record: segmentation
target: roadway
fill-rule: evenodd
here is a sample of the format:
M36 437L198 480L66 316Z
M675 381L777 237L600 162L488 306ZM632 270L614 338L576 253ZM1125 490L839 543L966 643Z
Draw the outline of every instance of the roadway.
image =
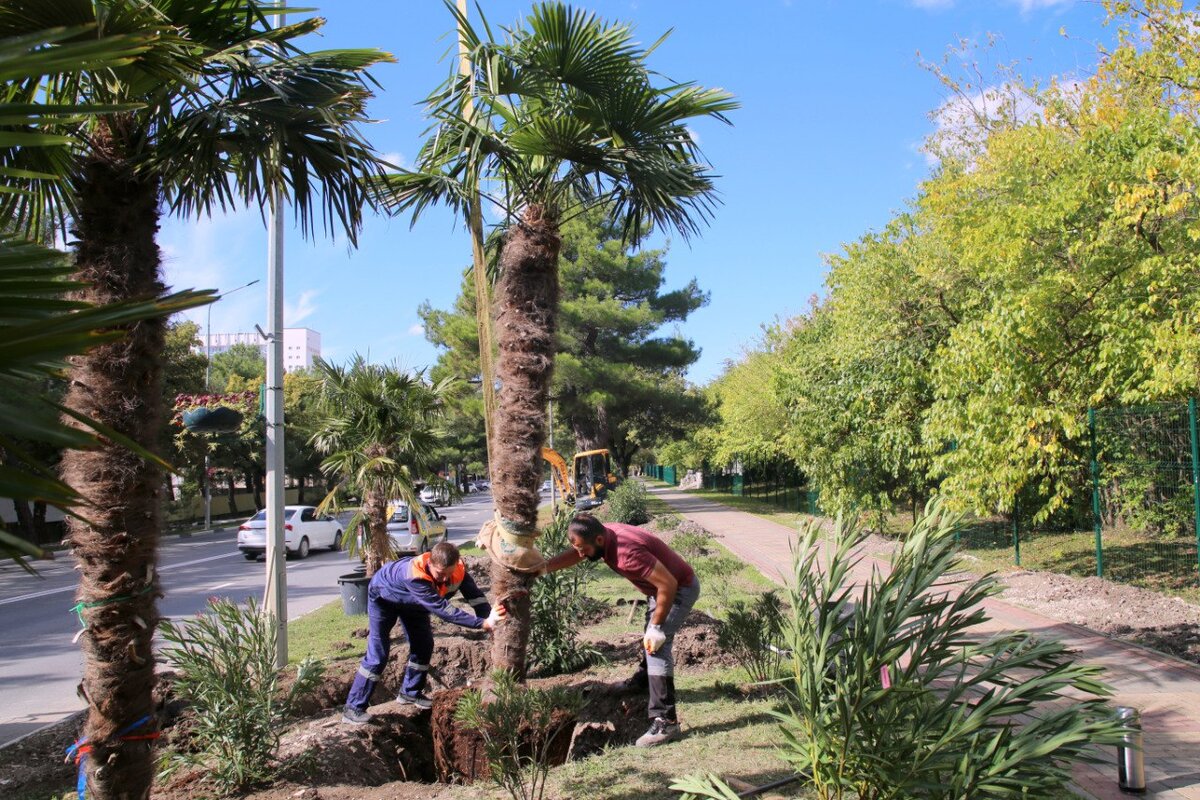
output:
M41 577L30 577L11 562L0 562L0 747L84 708L75 691L82 674L82 654L74 640L80 625L72 612L76 583L73 558L63 552L56 561L37 564ZM266 561L248 562L236 548L236 525L184 538L165 538L160 548L158 573L164 596L159 602L159 615L174 619L195 615L213 595L243 601L249 596L262 597ZM341 596L336 577L353 571L358 562L349 563L344 552L314 551L305 560L287 560L288 616L292 620ZM490 494L469 495L462 504L439 510L446 518L450 542L470 542L493 512Z

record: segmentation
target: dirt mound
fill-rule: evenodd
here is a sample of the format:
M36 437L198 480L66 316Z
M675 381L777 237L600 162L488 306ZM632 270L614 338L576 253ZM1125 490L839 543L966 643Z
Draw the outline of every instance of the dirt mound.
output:
M376 710L371 722L365 725L344 725L336 715L304 722L283 733L278 757L281 763L280 778L310 786L355 785L360 786L376 786L395 781L412 781L429 782L434 780L429 712L397 705L385 710Z
M720 621L694 609L689 615L685 624L675 636L673 649L676 668L683 671L704 671L737 665L736 659L730 654L720 649L717 643ZM640 659L641 633L631 632L593 642L604 658L615 664L629 663L634 664ZM629 612L618 610L622 614Z

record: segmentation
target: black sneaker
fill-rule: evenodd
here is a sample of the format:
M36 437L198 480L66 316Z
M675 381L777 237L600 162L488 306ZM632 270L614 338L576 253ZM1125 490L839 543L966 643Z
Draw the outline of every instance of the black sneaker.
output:
M366 724L372 719L372 715L365 710L360 710L347 705L343 709L342 721L349 724L360 725Z
M663 744L681 738L681 725L676 721L672 721L661 718L655 718L648 731L636 740L635 745L639 747L651 747Z
M401 704L412 705L422 709L431 709L432 705L432 701L422 693L410 694L401 692L396 696L396 701Z

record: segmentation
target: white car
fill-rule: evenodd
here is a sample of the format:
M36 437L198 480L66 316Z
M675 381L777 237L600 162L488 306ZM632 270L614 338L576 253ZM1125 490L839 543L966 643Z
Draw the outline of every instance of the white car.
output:
M541 486L540 492L548 494L551 490L551 481L546 479Z
M429 505L422 502L414 521L410 515L409 505L402 501L393 501L389 506L394 510L386 526L393 549L399 554L418 554L430 550L437 544L447 540L448 534L445 518Z
M286 506L284 510L285 523L284 528L286 552L299 558L306 558L312 548L325 548L338 551L342 546L343 530L341 525L332 515L318 514L316 508L311 506ZM255 560L266 551L266 511L262 510L240 526L238 533L238 548L248 560Z
M448 504L448 491L443 487L426 486L420 493L419 497L422 503L428 504L434 506L443 506Z

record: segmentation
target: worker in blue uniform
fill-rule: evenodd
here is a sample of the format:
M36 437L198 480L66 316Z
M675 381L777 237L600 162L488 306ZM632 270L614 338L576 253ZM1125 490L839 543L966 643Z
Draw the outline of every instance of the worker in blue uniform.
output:
M457 548L448 542L441 542L428 553L384 564L371 578L368 589L369 632L367 649L349 693L343 713L343 722L362 725L372 718L367 711L370 698L389 657L391 631L399 620L411 647L401 689L396 699L402 703L430 709L432 703L424 691L434 646L430 615L464 627L491 631L506 615L501 607L493 609L466 570ZM474 615L450 605L449 599L458 592L473 607Z

